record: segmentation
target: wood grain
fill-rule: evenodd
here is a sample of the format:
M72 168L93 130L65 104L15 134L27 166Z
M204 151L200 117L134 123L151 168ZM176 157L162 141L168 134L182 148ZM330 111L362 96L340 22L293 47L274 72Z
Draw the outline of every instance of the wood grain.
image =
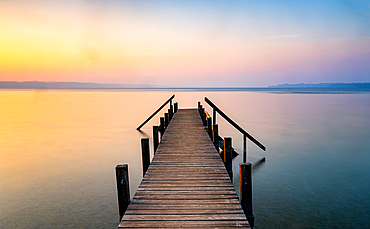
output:
M221 159L203 125L197 109L178 109L164 133L155 155L141 183L129 205L118 227L119 228L233 228L251 228L244 214L229 176Z

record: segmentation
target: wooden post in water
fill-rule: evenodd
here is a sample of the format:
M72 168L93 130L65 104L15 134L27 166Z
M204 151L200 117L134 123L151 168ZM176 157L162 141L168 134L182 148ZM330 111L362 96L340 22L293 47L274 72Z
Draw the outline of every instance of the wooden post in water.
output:
M251 227L253 228L254 224L254 220L252 204L252 181L251 170L252 164L248 162L246 163L241 163L239 164L240 176L240 193L241 203L244 213L246 216L249 222Z
M128 171L128 166L129 165L125 164L123 165L117 165L116 168L116 173L117 193L118 198L119 218L120 222L130 202L129 178Z
M232 138L230 137L225 137L224 140L224 161L226 169L229 175L231 180L233 180L232 162Z
M153 139L154 153L154 155L157 149L159 144L158 129L159 129L158 126L153 126Z
M169 120L168 118L169 122L169 124L172 118L172 112L170 108L169 107L168 112Z
M243 134L243 163L246 163L246 159L247 147L246 145L247 141L246 136L247 135Z
M202 114L203 126L207 126L207 121L206 120L207 116L206 115L205 110L206 109L202 108L203 112L202 110Z
M163 115L165 116L164 119L165 125L165 127L166 129L169 124L169 115L170 114L166 113Z
M160 117L160 127L161 139L161 141L164 133L165 125L164 117Z
M219 151L219 147L218 132L218 125L216 124L213 125L212 136L212 140L215 147L217 151L218 153Z
M210 137L212 138L212 117L209 117L207 120L207 131Z
M174 113L177 113L178 107L178 102L175 102L174 105Z
M170 121L172 118L174 113L174 109L172 104L171 104L169 109L170 113Z
M217 124L216 123L216 111L214 107L213 109L213 125Z
M150 157L149 142L149 138L143 138L141 139L142 157L143 175L144 176L149 166L150 162Z

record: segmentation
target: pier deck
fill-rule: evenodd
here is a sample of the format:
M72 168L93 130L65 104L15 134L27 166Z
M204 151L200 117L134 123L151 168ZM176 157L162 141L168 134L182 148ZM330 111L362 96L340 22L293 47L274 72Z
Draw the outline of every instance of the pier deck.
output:
M118 227L119 228L233 228L250 228L241 206L237 195L225 167L208 134L204 128L197 109L180 109L173 117L165 132L152 161L136 193L130 203Z

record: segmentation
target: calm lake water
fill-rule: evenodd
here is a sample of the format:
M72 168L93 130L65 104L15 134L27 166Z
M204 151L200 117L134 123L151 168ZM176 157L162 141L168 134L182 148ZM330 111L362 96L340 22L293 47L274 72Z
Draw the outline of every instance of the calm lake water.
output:
M266 156L266 162L253 171L253 197L256 228L370 228L370 91L280 90L247 90L243 91L185 90L1 90L0 95L0 228L116 228L118 224L118 215L114 167L118 164L129 163L131 198L142 180L140 138L151 137L151 126L159 124L160 113L139 132L134 129L174 93L181 108L194 107L207 96L237 123L268 148L265 152L248 142L248 159L252 161ZM234 149L242 152L242 135L218 116L220 136L232 136ZM238 192L238 165L243 159L239 156L233 160L235 186Z

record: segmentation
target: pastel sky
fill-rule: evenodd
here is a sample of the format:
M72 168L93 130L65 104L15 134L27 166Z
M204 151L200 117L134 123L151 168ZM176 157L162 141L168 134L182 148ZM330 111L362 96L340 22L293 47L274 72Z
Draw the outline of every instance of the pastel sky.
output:
M220 86L255 87L286 83L355 82L370 82L370 1L310 0L253 1L245 0L206 1L198 0L177 1L137 0L128 1L122 0L0 0L0 81L28 81L32 80L45 81L70 81L108 83L147 84L177 86Z

